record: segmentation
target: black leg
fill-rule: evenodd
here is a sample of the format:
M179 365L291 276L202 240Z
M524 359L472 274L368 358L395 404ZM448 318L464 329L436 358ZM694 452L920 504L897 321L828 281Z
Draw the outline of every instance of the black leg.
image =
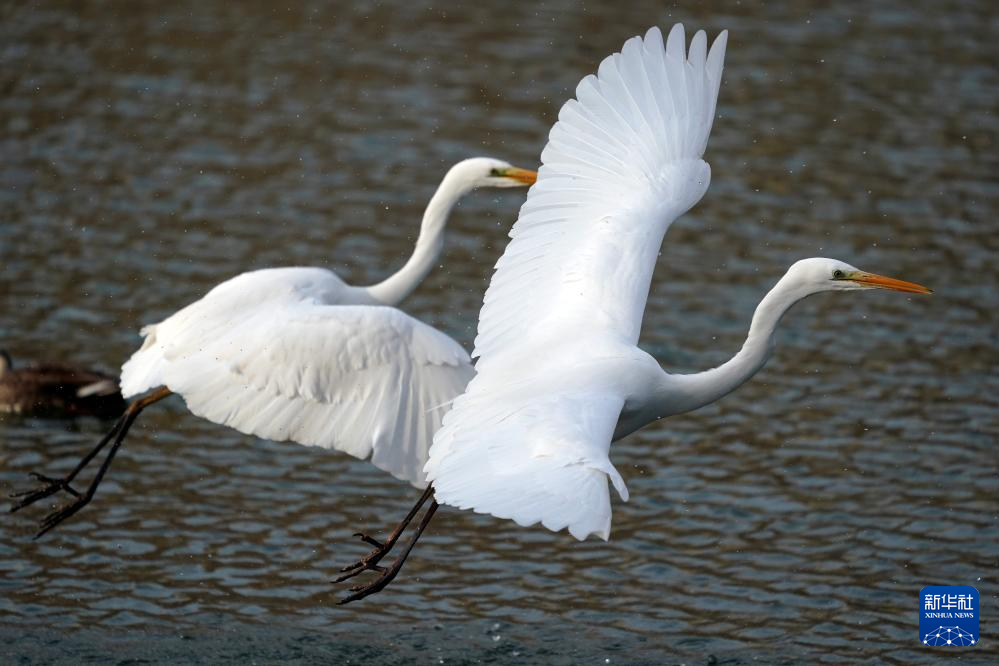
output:
M332 583L340 583L367 570L381 571L383 569L378 566L378 562L385 557L395 544L423 505L433 494L432 488L428 487L407 515L396 527L383 544L364 533L355 533L354 536L358 537L363 541L374 547L372 551L363 558L352 564L341 568L340 572L346 572L335 579Z
M69 485L72 481L121 429L129 416L126 411L118 420L111 429L89 453L85 455L76 467L66 476L60 479L53 478L33 471L28 475L46 485L34 490L9 494L11 499L22 498L10 506L10 512L15 512L38 501L63 490L79 498L80 493Z
M379 568L380 575L368 585L357 585L350 588L352 593L339 601L337 605L341 605L356 601L382 590L393 580L401 569L405 561L437 510L439 505L434 499L428 508L417 527L415 532L403 551L388 568Z
M80 510L93 499L97 489L134 421L144 408L170 395L171 391L164 387L131 403L120 419L102 440L81 461L66 477L57 480L34 472L33 477L48 484L36 490L11 496L24 498L11 507L11 511L16 511L61 490L68 492L76 498L50 514L42 521L40 531L33 537L37 539ZM112 446L86 491L82 494L71 487L70 483L113 438Z

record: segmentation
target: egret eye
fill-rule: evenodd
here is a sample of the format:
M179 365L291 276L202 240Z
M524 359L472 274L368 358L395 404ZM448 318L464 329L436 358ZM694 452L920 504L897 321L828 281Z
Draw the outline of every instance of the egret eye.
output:
M840 270L841 269L836 269L833 273L833 279L840 279L844 278L845 274L844 271Z

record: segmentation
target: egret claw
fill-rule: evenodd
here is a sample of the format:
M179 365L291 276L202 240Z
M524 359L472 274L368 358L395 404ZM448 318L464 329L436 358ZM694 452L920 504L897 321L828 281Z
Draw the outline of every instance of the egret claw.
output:
M380 573L386 572L386 567L376 564L371 564L361 565L358 563L352 570L338 577L331 582L332 584L336 584L358 575L366 571L374 571Z
M382 549L386 546L381 542L371 537L366 534L361 532L357 532L352 536L359 537L363 542L367 543L377 549Z
M80 497L80 493L71 487L65 479L55 479L33 471L29 476L47 485L31 490L13 493L9 493L9 498L14 499L22 498L10 507L10 512L15 512L40 500L50 496L60 491L65 491L76 497Z
M37 539L46 533L51 530L83 508L91 499L86 496L78 496L75 500L61 507L44 518L40 524L41 530L32 538Z

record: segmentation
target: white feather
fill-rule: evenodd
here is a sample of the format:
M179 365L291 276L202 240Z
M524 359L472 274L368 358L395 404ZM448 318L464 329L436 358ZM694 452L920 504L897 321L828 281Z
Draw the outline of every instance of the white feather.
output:
M624 484L606 456L629 393L622 370L650 367L650 376L661 369L636 347L651 279L663 238L671 222L701 199L708 186L711 171L702 158L714 115L726 40L722 32L707 55L705 33L695 35L687 56L682 25L676 25L665 42L656 27L601 63L596 76L586 76L561 111L542 156L538 181L529 194L485 296L473 356L478 356L477 375L454 404L434 440L426 470L440 502L512 519L523 525L539 522L554 530L566 528L580 540L592 533L606 538L610 527L609 478L626 499Z
M284 268L248 272L217 286L209 294L160 323L143 329L144 345L122 368L122 393L128 397L162 385L182 396L193 414L256 436L340 450L361 459L369 457L375 466L415 485L425 485L423 467L433 433L438 429L448 403L463 390L473 373L467 353L451 338L396 309L378 305L348 304L360 297L358 291L344 284L331 272L316 268Z
M606 455L623 401L617 395L594 393L554 393L537 395L520 387L515 392L461 395L454 406L477 413L475 428L464 427L461 418L448 422L434 444L434 452L427 468L438 502L514 520L523 527L540 522L554 532L566 528L580 540L592 533L608 539L611 516L607 479L609 475L623 499L627 500L627 488Z

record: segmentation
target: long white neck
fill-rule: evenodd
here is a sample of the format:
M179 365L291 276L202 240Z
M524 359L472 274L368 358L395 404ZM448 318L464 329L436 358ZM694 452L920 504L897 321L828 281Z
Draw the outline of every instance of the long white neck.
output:
M424 213L420 230L413 253L402 269L381 282L365 289L376 300L387 305L397 305L418 286L434 266L443 249L443 234L449 214L460 198L473 189L473 183L453 167L445 177L428 204Z
M755 311L746 341L738 353L725 363L715 368L700 373L685 375L665 375L656 399L662 406L660 416L687 412L717 401L746 382L763 367L772 354L775 344L775 330L784 314L792 305L812 292L784 276L761 301Z

